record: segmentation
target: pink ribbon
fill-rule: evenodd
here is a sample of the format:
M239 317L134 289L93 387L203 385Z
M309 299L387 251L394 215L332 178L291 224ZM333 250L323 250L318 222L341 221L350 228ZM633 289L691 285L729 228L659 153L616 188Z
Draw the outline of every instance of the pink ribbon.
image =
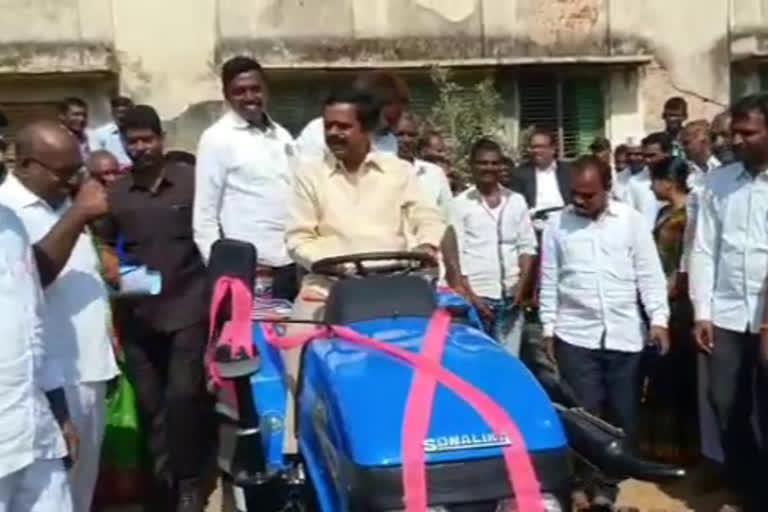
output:
M522 512L544 512L540 486L521 434L516 425L503 408L482 391L440 365L451 320L450 313L438 309L432 317L426 330L422 354L416 354L392 344L367 337L345 326L319 326L306 332L291 336L279 336L271 323L260 323L261 329L268 343L283 350L296 348L316 339L336 338L382 352L414 368L414 379L408 396L402 434L403 480L404 497L406 512L425 512L428 502L426 475L426 464L423 443L428 431L436 386L439 382L472 407L486 422L497 436L509 438L509 444L502 448L509 482L514 492L518 508ZM242 302L242 309L249 309L252 299L251 291L239 280L222 277L216 284L211 312L212 321L216 318L219 306L227 291L231 291L233 303ZM229 337L220 339L218 343L230 343L235 353L247 343L253 352L249 318L247 323L242 316L235 317L235 310L242 310L234 304L232 322L243 324L226 331ZM215 360L209 358L208 365L212 376L216 375Z

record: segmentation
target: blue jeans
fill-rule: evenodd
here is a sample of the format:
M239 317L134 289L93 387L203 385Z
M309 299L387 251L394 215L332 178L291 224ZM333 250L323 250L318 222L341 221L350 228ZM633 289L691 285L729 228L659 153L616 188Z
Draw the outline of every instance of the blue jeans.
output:
M512 299L495 299L483 297L482 300L494 312L494 319L490 322L486 324L486 332L492 337L511 354L517 357L519 356L524 322L524 316L522 311L519 307L512 305Z

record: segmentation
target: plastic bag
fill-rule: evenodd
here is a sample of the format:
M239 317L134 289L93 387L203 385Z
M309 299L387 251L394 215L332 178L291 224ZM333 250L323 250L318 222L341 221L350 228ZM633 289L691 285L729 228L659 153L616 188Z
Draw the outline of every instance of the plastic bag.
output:
M102 463L110 467L123 468L135 468L140 465L143 446L134 389L124 372L118 378L118 383L112 394L107 398L106 411L106 425L104 441L102 448Z
M117 379L117 384L107 398L106 405L106 427L102 446L100 474L94 498L95 509L105 506L141 502L146 493L147 476L145 472L144 461L145 447L138 414L135 392L133 387L124 372Z

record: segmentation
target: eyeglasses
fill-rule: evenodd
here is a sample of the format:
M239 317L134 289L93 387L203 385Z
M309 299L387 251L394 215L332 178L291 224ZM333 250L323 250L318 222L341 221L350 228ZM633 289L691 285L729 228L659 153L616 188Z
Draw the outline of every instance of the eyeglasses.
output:
M47 170L54 179L58 182L73 186L77 186L87 174L85 167L81 164L74 168L62 168L58 169L51 166L40 160L33 158L26 158L22 164L23 167L29 162L33 162ZM65 176L69 174L69 178L63 180L62 176Z

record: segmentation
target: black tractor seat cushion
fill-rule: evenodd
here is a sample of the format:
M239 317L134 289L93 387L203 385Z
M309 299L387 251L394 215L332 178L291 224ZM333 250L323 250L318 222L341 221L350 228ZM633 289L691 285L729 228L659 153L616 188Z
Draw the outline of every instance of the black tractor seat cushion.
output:
M424 279L416 276L400 275L402 276L376 276L338 280L331 288L326 305L325 322L340 325L361 321L383 318L404 317L430 317L437 308L437 299L434 290Z

